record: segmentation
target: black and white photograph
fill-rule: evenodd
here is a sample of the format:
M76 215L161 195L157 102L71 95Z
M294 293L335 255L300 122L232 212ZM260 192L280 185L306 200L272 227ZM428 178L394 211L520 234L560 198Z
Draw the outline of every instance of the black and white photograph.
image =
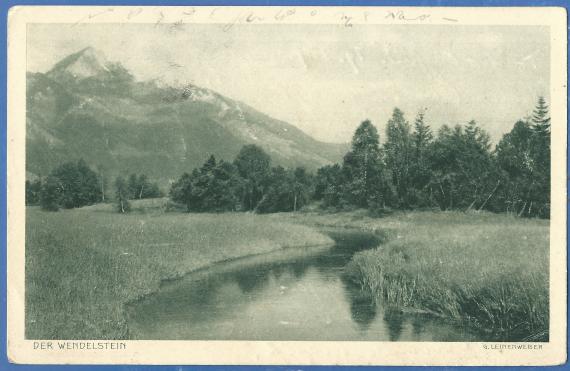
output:
M175 15L152 8L98 8L74 17L70 6L67 21L25 22L25 38L19 38L22 101L18 182L8 188L20 196L17 216L23 237L17 247L23 264L22 291L17 295L23 322L23 340L37 348L121 352L141 340L257 342L330 342L339 345L459 343L520 344L525 353L539 352L553 342L553 298L566 297L565 281L554 292L553 277L564 277L564 270L553 271L553 258L565 267L565 90L565 74L564 59L558 60L562 37L549 22L511 24L468 22L468 12L458 10L457 17L419 9L376 9L268 8L179 8ZM227 21L192 21L201 12L204 19L224 15ZM332 15L325 21L316 21L323 10ZM136 21L152 10L152 21ZM121 10L124 22L113 18Z

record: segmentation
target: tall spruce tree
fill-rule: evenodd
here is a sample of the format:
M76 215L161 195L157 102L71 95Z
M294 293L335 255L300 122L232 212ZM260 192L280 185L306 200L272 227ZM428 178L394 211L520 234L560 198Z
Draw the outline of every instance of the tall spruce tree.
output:
M550 213L550 121L546 104L543 98L539 98L534 114L530 121L519 120L510 132L504 135L495 150L497 164L502 173L505 186L500 189L502 205L497 205L497 210L515 214L523 217L535 216L548 218Z
M409 124L406 120L403 113L400 109L395 108L391 118L388 122L386 130L387 140L384 146L386 153L386 163L391 175L392 181L396 191L398 200L398 206L406 208L410 203L409 195L411 178L410 171L412 160L412 142L411 129Z
M431 172L429 160L429 153L433 140L433 134L429 125L425 124L425 112L421 110L418 114L414 123L414 130L412 134L412 159L410 167L411 191L410 200L411 206L420 207L432 206L433 190L431 184Z
M526 209L523 214L530 215L534 214L532 209L534 204L534 210L541 216L546 217L550 212L550 183L551 173L550 169L551 165L551 120L549 114L549 110L545 98L540 96L532 116L532 127L533 131L532 142L532 157L536 165L534 173L533 196Z
M549 108L546 102L546 100L543 96L539 96L537 103L532 115L533 128L535 132L544 134L545 135L550 135L550 122L551 120L549 114Z

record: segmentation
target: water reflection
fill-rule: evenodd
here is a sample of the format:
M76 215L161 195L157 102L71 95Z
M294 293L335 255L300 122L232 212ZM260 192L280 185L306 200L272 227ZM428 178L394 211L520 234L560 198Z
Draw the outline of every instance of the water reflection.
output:
M368 330L370 326L376 317L377 312L375 302L369 297L360 295L356 295L352 298L350 307L352 319L357 323L362 331Z
M239 271L234 273L231 278L237 283L242 293L246 294L259 290L267 284L269 279L269 273L272 271L267 267L257 267L259 268L249 271L250 270ZM215 292L211 292L210 294L212 297Z
M424 328L424 324L425 320L425 316L421 316L417 315L419 316L414 316L412 319L412 330L414 335L416 336L421 334Z
M357 250L375 247L379 242L378 237L370 234L344 232L332 235L336 243L335 247L283 250L276 253L224 263L189 275L183 279L166 284L158 292L129 307L129 328L134 339L203 339L236 340L386 340L395 341L410 338L430 341L435 335L425 331L413 321L407 334L404 315L383 311L370 296L361 291L359 286L346 279L342 270ZM442 327L444 336L449 337L450 329Z
M386 310L384 314L384 318L383 319L388 329L389 335L389 341L398 341L402 333L404 321L404 317L401 312L394 310Z

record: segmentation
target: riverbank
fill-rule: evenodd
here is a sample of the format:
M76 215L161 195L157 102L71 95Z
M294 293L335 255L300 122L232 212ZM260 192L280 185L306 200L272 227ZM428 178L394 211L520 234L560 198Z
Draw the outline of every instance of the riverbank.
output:
M319 230L353 228L374 233L384 241L379 248L357 253L346 268L346 274L380 305L389 306L405 312L425 312L492 333L494 338L544 340L548 337L548 293L549 221L492 214L468 214L457 212L421 212L397 213L379 218L370 217L365 210L338 213L306 212L259 215L240 213L214 214L165 213L165 200L133 201L133 213L126 215L115 213L110 205L96 205L88 208L50 213L28 207L26 245L26 334L27 338L62 339L129 339L123 304L156 291L162 281L175 278L221 261L293 247L310 246L333 243Z
M32 339L128 339L129 335L124 313L124 304L156 291L163 280L180 277L187 273L221 261L278 250L287 247L299 247L320 245L333 243L331 239L311 228L272 219L266 216L247 214L201 214L167 213L147 203L133 203L134 213L123 215L113 212L110 205L51 213L28 207L26 218L26 337Z
M371 218L362 212L325 215L316 214L300 216L297 221L307 225L360 227L369 231L383 230L391 236L387 242L376 249L357 253L346 268L346 273L380 304L393 307L399 311L427 313L480 330L490 338L508 340L548 341L549 307L549 220L523 219L510 216L486 213L478 214L468 214L457 212L421 212L399 213L379 219Z

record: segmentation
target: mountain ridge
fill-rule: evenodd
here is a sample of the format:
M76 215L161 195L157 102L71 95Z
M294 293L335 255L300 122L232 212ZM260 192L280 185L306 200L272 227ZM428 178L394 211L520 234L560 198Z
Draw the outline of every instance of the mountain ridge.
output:
M139 172L161 179L173 179L183 172L198 166L211 154L228 161L232 160L244 144L258 144L272 157L274 165L282 165L287 167L302 166L312 170L324 165L339 161L348 148L347 144L324 143L316 140L289 123L275 119L242 102L231 99L209 89L190 84L180 87L169 86L152 81L138 81L119 63L109 62L105 56L90 46L61 59L47 73L27 73L27 170L30 174L45 175L60 162L82 158L94 167L108 173Z
M103 54L91 47L87 47L64 58L55 64L47 73L48 77L65 71L73 74L76 71L75 76L85 77L89 77L104 72L109 72L106 66L108 62Z

